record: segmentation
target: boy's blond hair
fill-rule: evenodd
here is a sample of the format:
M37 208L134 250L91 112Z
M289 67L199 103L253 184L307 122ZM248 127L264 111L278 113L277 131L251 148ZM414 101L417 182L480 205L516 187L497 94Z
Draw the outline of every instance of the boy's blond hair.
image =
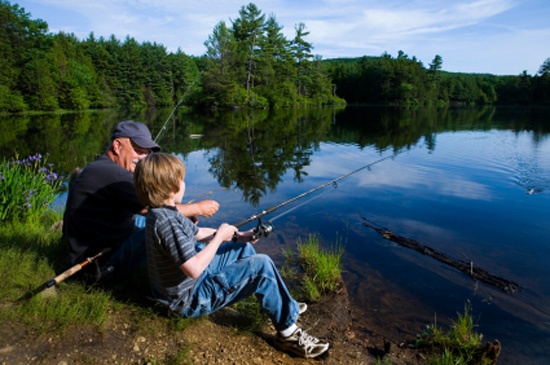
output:
M166 200L170 198L171 194L178 193L180 186L180 182L184 179L186 171L184 163L176 156L165 153L152 153L147 156L138 163L134 172L134 183L138 199L145 205L151 207L158 207L163 205Z

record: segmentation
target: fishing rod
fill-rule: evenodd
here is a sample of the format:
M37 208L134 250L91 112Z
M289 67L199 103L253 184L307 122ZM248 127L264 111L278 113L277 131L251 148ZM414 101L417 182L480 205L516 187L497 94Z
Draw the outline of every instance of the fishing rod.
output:
M337 182L361 171L367 169L370 171L371 167L388 159L393 159L405 150L396 152L391 155L382 158L363 166L320 185L296 196L281 203L275 205L240 221L232 225L238 228L246 224L255 220L259 220L257 226L254 230L256 237L267 237L273 231L274 227L270 221L262 222L261 218L266 215L271 213L289 204L315 192L328 186L338 187ZM286 212L274 218L277 218L289 212ZM288 211L296 209L296 207Z
M87 258L83 261L74 265L60 274L49 280L44 283L35 289L22 296L18 301L28 299L41 292L58 284L73 275L82 270L86 266L96 261L101 257L111 251L111 247L107 247L95 255Z
M83 261L77 264L43 284L44 287L47 288L51 287L57 284L71 276L89 264L97 260L105 254L111 251L111 247L107 247L95 255L87 258Z
M157 143L159 138L164 130L165 130L168 123L171 119L175 112L183 101L188 92L194 84L196 82L194 81L190 84L189 84L186 90L175 106L172 110L169 116L162 126L154 140L155 143Z

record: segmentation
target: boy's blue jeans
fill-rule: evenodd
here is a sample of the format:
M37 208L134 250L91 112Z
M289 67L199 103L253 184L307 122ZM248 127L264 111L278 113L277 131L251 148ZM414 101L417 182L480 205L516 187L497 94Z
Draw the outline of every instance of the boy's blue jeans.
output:
M193 318L212 313L226 306L230 305L254 294L258 299L262 307L268 314L276 330L281 331L289 327L297 321L299 314L298 304L292 297L271 258L264 254L257 254L251 243L233 242L226 242L220 246L217 253L201 277L194 290L189 308L179 315Z

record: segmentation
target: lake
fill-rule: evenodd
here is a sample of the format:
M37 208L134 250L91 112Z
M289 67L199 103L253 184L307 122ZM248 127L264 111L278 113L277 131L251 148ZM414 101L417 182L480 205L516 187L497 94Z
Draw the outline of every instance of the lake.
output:
M64 174L94 159L106 147L111 129L117 121L131 118L146 122L165 152L175 153L183 159L187 167L185 201L197 198L219 200L221 207L216 216L200 221L205 225L217 225L224 221L234 223L291 200L262 218L275 226L273 234L257 243L257 250L271 255L278 264L283 264L282 251L315 233L325 248L344 247L343 273L357 322L368 332L370 327L380 329L383 335L395 341L411 339L429 324L448 326L469 303L479 331L488 342L498 338L503 348L498 364L550 364L550 219L550 110L541 108L402 109L369 107L349 107L341 110L330 109L270 111L239 111L202 114L178 111L176 120L168 119L171 110L140 112L117 111L49 116L5 117L0 126L0 155L7 156L49 152L49 160ZM523 289L511 294L474 279L455 268L386 239L367 226L365 222L388 230L494 275L519 284ZM61 210L65 199L62 195L55 204ZM242 229L250 228L258 224L255 219ZM292 199L311 190L316 190L297 200Z

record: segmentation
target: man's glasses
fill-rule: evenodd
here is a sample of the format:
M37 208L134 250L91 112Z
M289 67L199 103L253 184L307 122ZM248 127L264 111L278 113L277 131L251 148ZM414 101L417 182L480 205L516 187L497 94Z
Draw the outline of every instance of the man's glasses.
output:
M151 149L141 147L136 144L130 139L131 145L133 149L137 154L142 155L146 155L150 153L151 153Z

